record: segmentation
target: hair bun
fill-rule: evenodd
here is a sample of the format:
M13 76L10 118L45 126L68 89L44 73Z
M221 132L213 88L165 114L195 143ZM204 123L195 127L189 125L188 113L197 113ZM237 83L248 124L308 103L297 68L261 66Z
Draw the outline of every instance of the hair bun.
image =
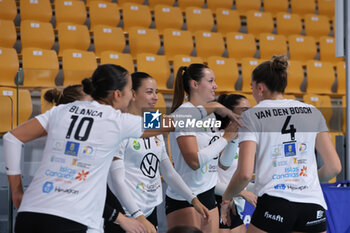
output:
M92 83L92 79L90 78L86 78L82 80L83 90L86 94L92 95L92 94L94 91L94 87Z
M47 90L44 95L44 98L47 102L52 103L56 105L59 103L60 103L60 101L63 95L63 90L60 89L60 90L56 88L52 88L54 89Z
M286 71L288 66L288 59L286 55L278 55L280 56L274 55L271 60L271 69L278 71Z

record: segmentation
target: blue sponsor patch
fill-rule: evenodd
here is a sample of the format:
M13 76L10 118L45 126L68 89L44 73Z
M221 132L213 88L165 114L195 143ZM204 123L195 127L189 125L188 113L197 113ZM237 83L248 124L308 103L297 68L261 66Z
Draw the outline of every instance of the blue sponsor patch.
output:
M42 192L45 193L50 193L52 191L53 187L54 187L53 182L45 182L42 188Z
M75 156L77 156L78 155L79 149L80 144L78 143L73 142L69 141L68 141L66 145L65 151L64 153L68 155Z
M296 148L295 143L289 143L291 144L286 144L284 145L284 149L285 157L295 156L296 154Z
M281 190L285 190L286 189L286 185L284 184L278 184L274 186L274 189Z

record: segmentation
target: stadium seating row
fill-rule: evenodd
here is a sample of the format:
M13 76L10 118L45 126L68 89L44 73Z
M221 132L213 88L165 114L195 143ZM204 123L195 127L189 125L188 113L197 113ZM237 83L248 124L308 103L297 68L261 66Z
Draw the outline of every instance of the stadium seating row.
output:
M308 14L318 13L332 17L334 14L334 0L307 0L290 0L290 10L289 8L289 0L236 0L234 5L232 0L206 0L206 4L209 10L215 11L219 8L235 9L241 13L251 10L258 10L262 9L266 12L270 12L274 14L280 11L290 11L301 15ZM40 20L48 22L52 16L52 7L49 0L20 0L19 3L20 15L22 19L34 19L31 17L40 17ZM76 9L80 16L82 21L86 16L82 15L85 11L83 1L74 1L56 0L53 5L55 10L56 17L59 19L66 13L61 9ZM2 19L14 20L17 14L17 9L15 0L2 0L0 3L0 15ZM177 4L181 10L185 10L188 7L193 7L202 8L205 4L204 0L177 0ZM175 0L147 0L149 6L152 10L158 4L170 6L174 6ZM119 0L117 5L124 7L125 3L130 3L143 4L145 0ZM92 0L86 0L86 6L91 7ZM106 0L105 2L111 2L110 0Z
M254 35L236 32L228 32L224 38L221 33L201 31L196 31L193 35L191 32L174 29L165 29L162 34L165 55L169 56L169 59L178 54L191 55L195 44L197 54L196 55L205 59L210 56L223 56L225 49L225 41L226 41L228 56L233 58L240 59L244 57L254 57L257 50L257 47ZM130 53L134 56L139 53L150 53L157 54L161 46L161 39L160 34L157 29L153 29L138 27L134 27L130 28L127 38L121 28L108 26L96 25L93 31L93 38L96 56L100 56L101 52L107 50L111 50L119 52L124 52L127 40L129 43ZM22 48L32 47L46 49L51 49L55 42L55 35L51 24L47 23L29 20L23 20L21 24L21 40ZM89 32L85 25L81 25L66 23L61 23L58 28L59 56L66 49L71 49L88 50L91 44L91 40ZM288 37L290 58L294 60L306 60L315 59L317 52L315 37L298 35L290 35ZM287 37L268 33L263 33L256 36L259 41L260 54L260 58L269 58L273 54L278 54L287 53ZM12 21L4 20L0 20L0 47L13 47L17 39L16 32ZM339 61L340 59L335 57L335 43L332 37L324 36L319 37L320 55L320 60L325 61ZM194 34L195 42L192 39Z
M56 53L52 50L48 50L33 48L27 48L23 50L22 64L24 76L23 79L23 86L28 87L49 87L55 86L55 80L59 70L59 64ZM236 83L239 77L239 68L241 71L241 76L242 80L241 87L236 89L247 93L251 92L250 83L251 71L262 61L254 58L242 58L239 66L234 58L225 58L218 56L210 56L206 61L209 67L212 68L216 76L216 81L219 87L218 92L229 92L235 89ZM307 93L334 94L331 89L337 79L337 94L343 95L345 92L345 62L336 63L336 72L333 64L329 62L323 62L312 60L306 61L307 83ZM92 72L97 66L96 56L93 52L89 52L77 50L64 50L62 58L62 68L64 75L64 86L72 84L80 83L83 78L90 77ZM166 56L141 53L136 56L136 60L137 70L141 70L150 74L158 81L158 87L161 92L172 93L171 89L167 83L171 73L170 65ZM15 50L10 48L0 48L0 71L2 74L1 85L6 86L15 86L14 80L19 68L19 63ZM304 79L304 72L302 62L291 60L289 68L289 80L286 92L296 94L302 94L300 87ZM117 53L112 51L106 51L101 53L101 64L116 64L124 66L131 72L135 72L133 60L130 54ZM188 65L195 62L202 63L203 58L178 55L174 56L173 65L174 75L181 65Z
M162 5L157 5L154 9L154 16L156 28L161 32L167 28L182 29L185 21L187 30L194 32L199 30L212 31L216 20L217 24L217 31L224 34L231 31L238 31L241 26L240 13L235 10L231 10L223 8L217 8L215 12L215 20L211 10L194 7L188 7L185 11L185 20L181 11L179 8ZM317 40L321 35L329 35L331 31L330 17L323 15L307 14L302 17L297 14L292 14L285 12L277 12L276 17L277 33L285 35L298 34L302 32L302 18L305 26L305 35L315 36ZM101 0L99 1L92 1L89 5L89 10L90 28L92 31L95 25L99 25L118 26L120 22L120 12L117 4ZM61 23L83 24L86 23L87 15L83 1L61 1L56 3L55 8L55 27L58 28ZM134 26L150 27L152 23L152 17L151 12L148 6L131 3L125 3L122 7L123 29L127 31ZM242 14L246 19L248 33L252 33L256 35L262 32L268 32L272 33L274 29L274 24L273 15L269 12L262 12L254 10L250 10ZM52 9L46 9L42 9L28 10L28 14L21 16L21 20L34 20L44 22L49 22L52 16L46 13ZM49 0L21 0L24 2L35 1L39 1L38 4L31 4L36 6L45 1L46 5L50 6ZM0 15L0 19L5 19L13 21L13 19L8 19Z

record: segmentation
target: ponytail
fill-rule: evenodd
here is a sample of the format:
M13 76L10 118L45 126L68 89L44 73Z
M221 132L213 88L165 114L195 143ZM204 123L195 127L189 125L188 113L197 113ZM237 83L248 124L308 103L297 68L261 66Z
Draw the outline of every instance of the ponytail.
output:
M203 77L204 77L204 73L203 71L204 69L208 69L208 66L198 63L194 63L187 67L185 66L181 66L178 71L176 76L175 83L173 99L172 107L171 108L171 112L173 112L183 103L184 99L185 91L190 97L190 86L189 82L190 80L194 80L198 82L200 82Z
M187 69L187 67L185 66L181 66L178 70L175 81L174 89L174 93L173 98L171 109L171 113L173 112L183 103L185 94L184 81L184 74L186 73Z

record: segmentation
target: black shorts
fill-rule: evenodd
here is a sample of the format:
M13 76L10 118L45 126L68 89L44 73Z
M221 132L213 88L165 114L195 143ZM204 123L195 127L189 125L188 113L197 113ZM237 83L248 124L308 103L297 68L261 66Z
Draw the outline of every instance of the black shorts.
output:
M243 222L240 217L240 216L237 211L237 207L236 210L237 215L233 215L232 211L230 211L231 226L230 224L230 226L223 224L220 217L219 228L222 229L233 229L243 224ZM215 195L217 204L219 207L222 201L222 197L221 196ZM221 208L217 208L219 209L219 216L222 216L221 215Z
M86 233L87 229L87 226L71 220L56 216L47 214L30 212L19 212L16 218L15 229L15 233L62 233L62 232L69 233Z
M257 205L252 217L251 224L252 224L262 230L269 232L274 232L278 233L294 231L301 232L322 232L326 231L326 220L325 209L321 206L316 204L306 203L291 202L285 199L264 194L263 196L258 198Z
M113 222L105 221L104 232L105 233L125 233L125 232L121 227L119 224L114 224ZM158 224L157 217L157 210L155 207L151 214L147 217L147 220L153 224L156 229L157 229Z
M213 188L209 190L198 195L197 196L200 202L210 210L211 210L217 207L217 202L216 204L214 189L216 187L213 187ZM166 203L165 207L166 211L166 215L167 215L172 212L177 210L189 207L193 207L193 205L189 204L187 201L177 200L171 198L167 196L166 197Z

